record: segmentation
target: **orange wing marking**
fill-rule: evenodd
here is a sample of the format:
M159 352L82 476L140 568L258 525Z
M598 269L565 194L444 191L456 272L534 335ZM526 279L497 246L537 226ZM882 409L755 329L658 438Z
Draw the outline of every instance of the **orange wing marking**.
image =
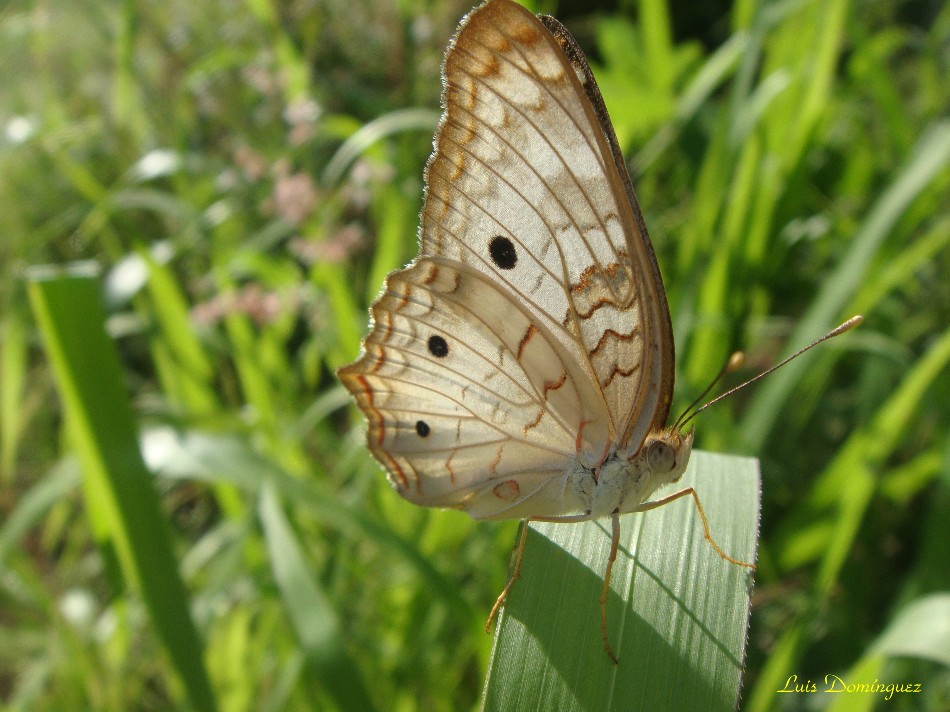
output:
M585 269L580 276L580 281L576 284L571 286L571 291L577 293L590 289L592 277L596 274L601 273L611 280L615 278L618 271L625 266L620 263L614 262L601 269L596 265L592 265Z
M616 366L613 369L606 382L602 384L602 388L607 389L616 375L620 375L622 377L628 377L641 368L639 364L635 364L629 368L631 369L623 370Z
M401 294L395 296L399 299L399 304L395 307L394 311L401 311L410 303L410 299L412 292L412 287L409 283L405 283Z
M450 179L451 182L455 182L465 173L466 161L466 156L464 152L459 151L454 154L454 160L452 161L453 169Z
M386 361L386 353L382 346L379 346L374 363L367 373L374 374L381 370Z
M602 297L595 302L586 313L577 312L578 317L583 320L589 319L596 311L605 306L612 306L617 307L617 303L612 299Z
M362 406L370 423L369 438L375 433L375 446L371 443L371 449L379 457L385 460L386 467L395 479L399 492L405 492L409 487L409 481L401 466L383 447L384 443L386 430L383 416L375 406L373 392L369 383L364 375L358 375L357 380L362 388Z
M386 466L390 473L398 480L397 485L400 493L405 492L409 487L408 479L398 462L386 451L374 451L377 455L382 454L387 462Z
M433 284L438 278L439 274L439 270L438 266L434 265L430 265L429 273L423 281L423 284L428 285L426 286Z
M391 312L383 312L378 320L384 321L384 331L382 339L383 342L388 342L392 335L394 328L392 316Z
M451 462L455 455L457 451L453 450L451 454L445 464L445 466L450 476L450 480L454 486L456 483L456 474L451 466Z
M543 409L539 409L538 413L535 419L530 423L523 428L523 433L526 434L531 429L539 425L543 417L544 413Z
M497 467L500 462L502 456L502 452L504 448L504 443L499 448L494 459L489 466L489 470L491 477L495 477L497 473Z
M357 380L362 388L363 404L365 410L368 416L372 417L377 422L373 424L377 428L379 435L377 439L377 446L382 447L384 435L384 423L381 415L375 406L372 388L365 376L361 374L357 376Z
M575 449L576 453L580 453L582 445L583 439L583 432L587 425L593 421L588 419L584 419L580 421L577 433L575 445Z
M517 357L520 362L525 349L528 343L535 333L539 333L537 328L534 324L530 324L519 344L517 353Z
M562 370L562 374L558 382L553 382L549 381L544 384L542 391L542 396L545 401L547 400L547 395L550 390L556 390L562 387L566 383L567 377L567 372Z
M520 495L520 487L517 481L512 479L513 480L507 480L496 485L492 491L495 497L505 502L512 502Z
M635 326L628 334L622 334L612 329L606 329L602 335L594 349L589 351L589 356L595 356L604 344L608 336L612 336L619 341L631 341L639 334L640 330L639 326Z

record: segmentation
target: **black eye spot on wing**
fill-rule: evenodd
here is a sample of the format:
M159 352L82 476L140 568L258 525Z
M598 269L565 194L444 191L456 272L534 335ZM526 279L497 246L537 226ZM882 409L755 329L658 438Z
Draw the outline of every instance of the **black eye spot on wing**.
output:
M509 270L514 268L517 262L518 258L515 247L511 240L506 237L500 236L495 236L491 241L489 247L490 256L497 267L504 270Z
M428 436L431 432L430 427L425 421L420 420L416 422L415 427L416 431L419 436L424 438Z
M434 356L438 358L443 358L449 353L448 345L445 339L441 336L437 335L432 335L428 341L428 351Z

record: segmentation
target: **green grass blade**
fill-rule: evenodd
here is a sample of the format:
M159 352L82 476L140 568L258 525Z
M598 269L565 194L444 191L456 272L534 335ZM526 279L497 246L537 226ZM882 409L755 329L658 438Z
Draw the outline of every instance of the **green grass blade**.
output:
M114 555L120 564L125 585L139 588L155 627L179 675L195 710L214 710L218 707L202 659L202 644L191 619L187 592L181 580L160 504L140 452L118 355L104 328L105 318L99 281L88 274L47 269L32 271L29 287L30 298L60 390L67 425L83 469L84 484L91 525L106 556Z
M704 540L702 526L691 499L684 498L654 511L622 518L621 544L608 597L608 634L620 661L612 666L601 644L599 598L610 540L610 523L597 521L580 524L531 524L520 578L501 613L482 709L635 710L735 710L739 695L748 620L751 573L725 561ZM726 552L744 561L754 560L759 516L759 474L756 460L695 451L681 484L695 486L705 509L713 537Z
M880 198L855 237L849 250L834 273L827 278L808 311L801 319L798 327L788 341L795 345L803 345L834 325L834 321L842 316L841 311L860 288L879 249L909 205L950 165L950 121L941 121L932 126L921 138L907 164L891 186ZM782 411L783 405L809 365L808 359L798 359L773 375L754 392L740 429L745 435L745 442L751 451L758 451Z
M418 130L431 134L438 124L439 116L438 112L426 109L411 108L393 111L365 124L356 131L344 142L324 168L321 181L326 187L335 186L359 157L372 146L383 139L403 132Z
M665 124L660 127L629 163L641 174L647 171L656 161L680 136L685 125L695 117L716 90L720 88L727 77L733 73L748 45L748 36L743 33L735 33L701 65L677 99L674 114Z
M917 688L922 678L895 674L887 665L892 658L901 658L904 663L911 660L927 660L939 665L950 666L950 593L937 593L914 600L899 611L884 631L863 656L849 670L823 681L825 689L835 688L839 690L848 684L876 684L880 686L876 694L836 694L827 708L828 712L870 712L881 707L880 701L891 702L911 694L918 699L914 709L940 709L937 698L942 691L929 689L926 683Z
M872 652L881 655L911 657L929 659L950 667L950 593L936 593L916 600L902 609L877 640L872 647Z
M675 55L676 49L672 35L672 23L667 2L659 0L642 0L639 4L641 29L643 42L644 63L650 71L651 80L660 86L673 86L676 68Z
M457 618L472 619L472 607L459 592L414 546L396 535L375 517L341 500L335 493L312 481L303 481L286 473L274 462L263 457L243 438L192 431L183 432L161 427L146 432L142 443L150 467L167 477L199 480L218 485L229 484L249 492L256 492L263 481L275 490L282 501L291 501L328 526L335 527L355 540L370 541L384 549L394 558L401 558L411 565L425 585Z
M5 572L7 559L11 551L22 544L23 540L33 528L37 526L52 508L72 491L80 483L75 460L67 459L59 462L41 479L19 498L16 508L6 517L0 526L0 572Z
M853 433L807 496L804 510L809 521L800 521L800 536L808 536L807 527L824 526L822 541L812 543L812 558L820 557L819 570L814 578L805 611L816 612L828 601L841 581L841 572L864 520L876 483L876 474L900 446L908 428L915 423L914 415L937 378L950 362L950 330L946 330L927 352L908 372L891 397L879 408L873 421ZM781 689L796 665L813 624L812 615L803 615L784 629L775 643L751 695L747 709L756 712L774 709L775 691ZM825 512L824 521L816 525L812 521L818 512ZM794 538L788 546L795 547Z
M0 322L0 483L12 481L21 434L26 425L23 414L23 393L26 380L28 344L25 316L18 310L11 309Z
M259 511L267 541L270 560L290 618L304 651L310 671L323 689L334 698L342 710L363 710L370 712L375 709L359 673L359 669L344 647L344 630L328 597L315 583L299 542L279 503L275 488L269 485L263 488Z
M145 285L150 297L148 305L157 327L151 341L153 357L156 361L163 386L171 401L184 411L196 415L213 414L218 408L218 400L214 388L214 365L202 345L189 319L189 307L187 297L168 264L162 264L143 250L139 250L139 256L148 268L148 278Z

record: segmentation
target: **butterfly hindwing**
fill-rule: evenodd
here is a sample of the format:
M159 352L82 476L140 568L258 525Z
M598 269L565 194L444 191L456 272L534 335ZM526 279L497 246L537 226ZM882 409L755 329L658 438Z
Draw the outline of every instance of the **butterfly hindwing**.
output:
M466 508L475 516L496 515L561 475L578 450L593 451L593 442L603 442L608 435L590 424L599 405L597 394L560 343L490 279L471 268L439 258L425 258L389 276L384 292L373 306L374 328L365 341L363 357L339 374L368 417L370 447L390 473L392 482L407 499L425 504ZM564 510L565 503L545 504L552 516ZM488 507L476 494L489 492ZM471 511L476 502L482 511Z

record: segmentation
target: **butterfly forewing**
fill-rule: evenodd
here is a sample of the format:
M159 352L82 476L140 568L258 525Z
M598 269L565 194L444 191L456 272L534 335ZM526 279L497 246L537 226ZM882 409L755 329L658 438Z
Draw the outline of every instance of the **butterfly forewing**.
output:
M637 395L633 401L638 407L627 410L625 424L619 441L631 451L641 443L648 432L661 430L666 424L672 400L675 365L675 353L670 313L662 278L644 220L611 122L597 84L582 51L565 27L556 18L541 15L537 18L550 31L578 76L612 160L606 163L615 169L607 172L622 212L626 218L626 248L634 268L632 276L643 301L642 333L646 335L647 341L641 354L644 365L641 379L625 382L629 389L636 389Z
M493 2L474 10L464 22L445 60L444 117L427 170L427 197L422 219L422 254L440 254L473 266L501 281L544 322L585 365L603 394L605 414L614 441L623 446L629 439L636 449L648 430L664 426L672 383L671 350L668 312L659 275L600 96L583 56L558 22L545 18L554 33L525 9L511 2ZM564 48L577 50L571 57Z

